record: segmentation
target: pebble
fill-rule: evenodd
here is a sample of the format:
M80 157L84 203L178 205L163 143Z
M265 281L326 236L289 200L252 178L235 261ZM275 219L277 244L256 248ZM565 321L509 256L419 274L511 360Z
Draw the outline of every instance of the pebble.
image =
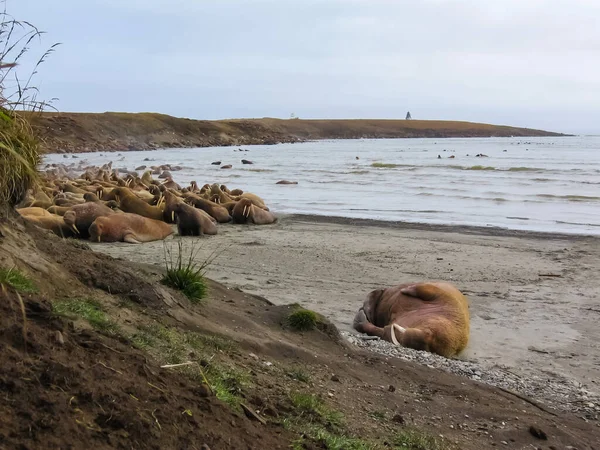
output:
M445 371L490 385L514 391L557 410L579 413L586 413L599 420L597 408L600 403L600 397L586 390L584 386L573 380L562 377L557 374L540 377L535 375L519 376L505 367L465 360L445 358L425 351L419 351L398 346L375 337L360 335L352 332L342 331L342 336L351 344L390 357L396 357L406 361L416 362L432 368Z

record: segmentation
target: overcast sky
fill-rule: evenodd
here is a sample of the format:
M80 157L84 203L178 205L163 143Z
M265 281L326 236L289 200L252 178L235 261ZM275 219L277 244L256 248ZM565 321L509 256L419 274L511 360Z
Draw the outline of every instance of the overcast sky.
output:
M57 41L63 44L39 70L37 81L43 98L58 97L57 107L62 111L96 112L111 111L148 111L201 119L244 117L290 117L291 112L302 118L403 118L409 109L414 119L453 119L531 127L574 133L600 133L600 0L213 0L6 0L8 12L17 18L29 21L48 33L41 42L32 46L32 56Z

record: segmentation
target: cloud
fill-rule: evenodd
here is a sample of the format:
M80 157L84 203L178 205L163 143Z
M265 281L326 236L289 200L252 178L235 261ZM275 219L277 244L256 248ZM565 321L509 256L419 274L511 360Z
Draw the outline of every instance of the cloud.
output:
M65 43L39 72L43 96L60 97L59 109L81 111L153 111L198 118L288 116L292 111L301 117L402 117L409 108L415 118L438 118L505 123L571 132L600 132L596 117L600 116L600 27L595 26L600 15L600 2L589 0L505 0L486 3L480 0L257 0L253 1L131 0L62 0L59 7L44 0L8 1L9 13L30 21L49 32L43 43L58 41Z

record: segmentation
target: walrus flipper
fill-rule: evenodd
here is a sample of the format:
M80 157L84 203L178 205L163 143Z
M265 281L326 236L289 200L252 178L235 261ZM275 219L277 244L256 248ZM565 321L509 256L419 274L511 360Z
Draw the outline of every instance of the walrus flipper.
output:
M136 239L133 234L126 234L123 239L124 242L135 244L141 244L142 242Z
M444 293L441 289L434 285L430 283L422 283L418 284L414 284L401 289L401 293L409 296L418 298L424 301L432 301L439 297L440 295Z

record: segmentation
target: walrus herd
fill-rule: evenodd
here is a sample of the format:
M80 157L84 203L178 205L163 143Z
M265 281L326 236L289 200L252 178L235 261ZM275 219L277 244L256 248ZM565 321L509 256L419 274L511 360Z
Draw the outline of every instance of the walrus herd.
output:
M107 164L101 167L87 167L84 173L75 177L56 171L47 171L43 176L40 185L28 192L25 198L17 207L17 211L27 221L51 231L60 236L88 239L97 242L115 242L138 243L164 239L175 232L171 224L176 224L178 234L182 236L214 235L218 233L217 225L226 223L263 225L275 223L277 219L259 196L239 189L229 190L226 185L206 184L200 188L194 180L188 187L182 187L174 181L170 173L166 171L160 173L158 181L154 179L155 170L147 170L140 176L135 172L127 172L121 177L118 171Z

